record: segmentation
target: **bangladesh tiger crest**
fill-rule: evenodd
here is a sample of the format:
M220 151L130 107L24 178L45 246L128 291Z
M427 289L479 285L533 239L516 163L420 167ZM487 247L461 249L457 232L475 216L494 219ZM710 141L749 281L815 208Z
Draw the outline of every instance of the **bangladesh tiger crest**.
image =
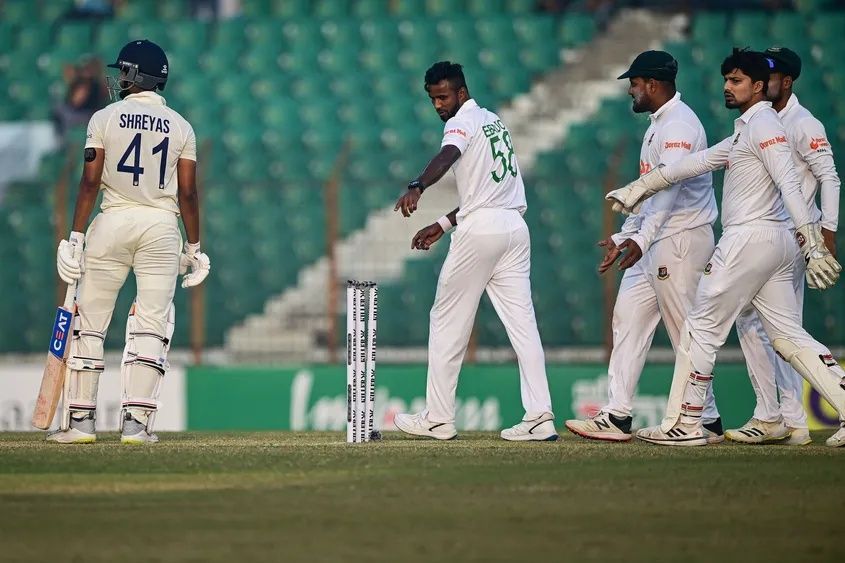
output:
M711 272L712 268L712 263L708 263L705 268L703 273L708 276Z
M659 280L663 280L667 279L670 275L666 266L661 266L658 268L658 272L657 276Z

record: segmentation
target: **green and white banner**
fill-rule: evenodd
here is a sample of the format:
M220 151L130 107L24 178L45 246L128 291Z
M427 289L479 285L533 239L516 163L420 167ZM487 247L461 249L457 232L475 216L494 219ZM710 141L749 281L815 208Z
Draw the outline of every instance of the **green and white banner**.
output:
M189 368L187 376L188 404L188 428L192 430L248 430L271 429L312 430L343 430L346 418L345 371L342 365L293 368L226 368L204 367ZM497 430L516 423L523 415L519 391L518 369L515 364L465 365L459 379L456 426L461 430ZM548 365L549 382L558 425L568 418L587 416L603 406L607 398L606 365ZM393 429L393 416L399 412L416 412L424 407L426 368L420 365L379 365L377 374L376 426L387 431ZM752 415L754 398L744 365L720 365L715 384L717 402L725 424L731 426L741 425ZM635 427L657 424L663 416L671 377L672 365L648 366L641 379L634 405Z

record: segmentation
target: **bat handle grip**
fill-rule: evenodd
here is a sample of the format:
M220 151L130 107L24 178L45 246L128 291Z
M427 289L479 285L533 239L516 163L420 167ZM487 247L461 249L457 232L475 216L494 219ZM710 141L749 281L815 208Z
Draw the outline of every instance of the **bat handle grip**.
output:
M76 291L78 282L72 282L74 283L68 284L63 305L64 309L70 310L73 306L75 299L76 295Z

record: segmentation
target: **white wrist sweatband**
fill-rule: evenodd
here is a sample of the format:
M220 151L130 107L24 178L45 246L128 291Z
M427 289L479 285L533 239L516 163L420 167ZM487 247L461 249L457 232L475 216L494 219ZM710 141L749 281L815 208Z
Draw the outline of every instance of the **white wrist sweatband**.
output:
M444 215L437 220L438 224L442 227L444 233L446 233L453 229L454 227L447 215Z
M190 255L194 255L199 252L200 248L200 242L192 243L186 241L184 250L186 254Z

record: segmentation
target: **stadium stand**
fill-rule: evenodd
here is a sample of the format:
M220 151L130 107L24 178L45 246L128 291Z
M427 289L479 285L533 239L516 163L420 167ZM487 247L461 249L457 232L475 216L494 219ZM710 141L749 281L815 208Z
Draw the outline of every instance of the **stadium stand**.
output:
M132 0L112 20L84 21L64 19L72 1L5 0L0 25L0 121L49 119L52 99L61 95L62 65L92 53L108 61L127 40L144 36L165 47L174 77L165 92L169 104L193 122L200 145L204 240L212 241L215 268L205 287L207 345L221 345L226 329L295 282L298 270L325 254L323 186L345 145L350 150L341 185L341 235L362 227L369 212L391 203L404 182L415 174L439 142L440 123L421 89L424 70L432 61L447 58L464 63L473 96L495 109L527 90L540 75L563 64L561 50L586 44L598 30L592 15L578 12L538 13L530 0L358 0L244 0L243 18L214 22L191 20L185 1ZM640 138L646 122L632 115L628 98L608 100L591 120L572 128L563 145L540 156L526 178L534 258L533 285L541 332L548 346L594 345L602 342L601 289L593 277L597 255L591 248L602 234L599 198L609 157L619 154L624 178L636 173ZM836 151L845 155L845 102L833 93L845 87L845 72L837 63L845 52L839 37L845 26L845 12L816 13L813 2L800 2L797 12L700 12L693 18L688 39L664 46L680 60L679 89L703 119L711 142L728 134L734 116L721 107L719 63L732 44L789 44L809 62L796 88L803 102L826 124ZM18 322L0 327L0 352L42 350L43 328L52 316L54 287L54 186L62 175L66 155L59 153L44 159L37 179L10 184L0 210L0 261L17 267L0 269L3 287L18 287L21 301L0 300L0 310ZM382 287L382 342L387 345L424 345L428 326L409 326L406 317L427 318L445 245L428 258L407 263L413 287L398 283ZM833 313L845 311L844 292L808 292L807 327L832 343L845 343L845 329L833 322ZM505 345L507 339L487 299L480 308L477 339L484 346ZM77 129L69 134L69 155L78 154L85 131ZM131 282L119 298L116 316L127 310L135 289ZM68 217L81 162L71 159ZM108 346L123 346L122 319L109 331ZM174 346L187 345L189 323L178 323ZM186 311L186 293L177 291L177 311Z

